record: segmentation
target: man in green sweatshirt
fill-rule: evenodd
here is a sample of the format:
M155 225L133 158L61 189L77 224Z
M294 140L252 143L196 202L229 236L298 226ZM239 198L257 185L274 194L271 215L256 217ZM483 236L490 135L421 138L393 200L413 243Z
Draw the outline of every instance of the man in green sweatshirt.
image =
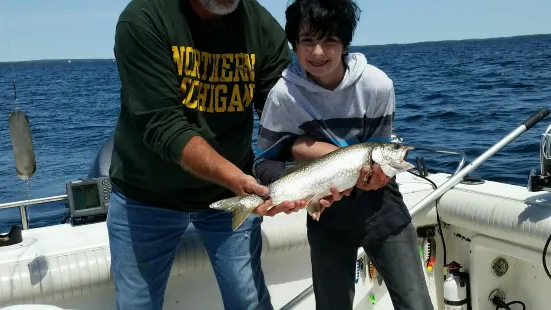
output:
M269 199L234 232L231 227L231 213L208 209L209 204L220 199L253 192L268 197L268 188L258 184L251 174L254 155L251 146L253 127L253 107L260 113L268 93L292 59L282 26L255 0L132 0L120 15L116 28L114 50L121 82L121 109L115 131L110 176L113 188L107 222L115 286L117 309L147 310L161 309L168 276L181 236L191 222L202 239L212 263L221 292L225 309L272 309L260 262L262 215L296 211L306 206L304 201L286 203L266 211L271 203Z

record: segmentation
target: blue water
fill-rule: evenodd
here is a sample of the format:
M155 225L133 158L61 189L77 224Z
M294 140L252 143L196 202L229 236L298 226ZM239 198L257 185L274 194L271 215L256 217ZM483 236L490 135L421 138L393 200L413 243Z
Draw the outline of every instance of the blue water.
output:
M352 48L367 55L369 61L383 70L394 80L397 99L395 130L407 142L412 144L465 150L468 160L473 160L541 107L551 108L551 35L483 40L362 47ZM119 110L119 85L116 64L110 60L74 60L69 64L65 61L6 63L0 65L0 115L4 120L0 126L0 203L27 199L26 185L15 174L7 123L7 117L14 107L12 79L16 78L20 108L30 116L37 163L37 169L30 186L30 198L64 194L66 182L85 177L96 152L106 138L112 134ZM539 167L538 153L540 135L551 122L551 117L530 130L482 165L473 173L486 179L525 186L530 169ZM30 226L35 227L60 223L67 217L63 202L30 206ZM426 158L430 168L452 172L455 168L455 157L428 154ZM20 221L18 209L0 210L0 232L6 231L9 226Z

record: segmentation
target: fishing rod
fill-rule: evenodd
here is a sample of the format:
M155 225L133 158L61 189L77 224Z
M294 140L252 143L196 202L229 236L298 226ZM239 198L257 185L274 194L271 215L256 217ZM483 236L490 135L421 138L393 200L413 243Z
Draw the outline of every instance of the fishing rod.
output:
M533 127L537 123L546 118L549 114L549 110L546 108L541 108L516 128L477 158L458 172L415 205L410 211L411 216L413 217L425 209L430 206L430 204L441 197L445 193L463 180L463 178L476 169L484 162L522 134Z

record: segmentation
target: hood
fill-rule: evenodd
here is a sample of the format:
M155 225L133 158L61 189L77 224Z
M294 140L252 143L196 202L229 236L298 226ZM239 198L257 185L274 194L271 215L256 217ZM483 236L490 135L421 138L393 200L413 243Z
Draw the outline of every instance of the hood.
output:
M286 69L282 73L282 77L288 82L305 88L311 92L329 92L342 90L356 83L361 76L368 64L365 55L361 53L350 53L343 58L347 68L345 74L344 78L340 85L335 90L329 90L322 87L317 84L308 77L305 70L301 67L299 63L295 61Z

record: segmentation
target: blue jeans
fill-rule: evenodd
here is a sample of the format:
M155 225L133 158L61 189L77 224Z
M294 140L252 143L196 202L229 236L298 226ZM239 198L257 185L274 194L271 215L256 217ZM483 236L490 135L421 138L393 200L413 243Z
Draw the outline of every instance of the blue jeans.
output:
M425 280L418 248L417 233L415 228L411 223L385 239L378 242L363 246L370 260L376 268L376 272L381 275L391 298L394 310L434 310ZM326 230L321 225L313 224L308 227L307 234L311 252L311 257L314 293L316 302L316 310L352 310L355 293L355 287L357 247L351 248L343 245L335 234ZM373 285L378 285L376 279Z
M262 244L260 225L262 221L262 217L251 215L235 232L231 228L231 214L222 211L210 210L188 213L159 208L151 207L125 197L113 190L107 220L113 273L115 283L116 305L118 310L162 310L164 294L170 270L182 236L188 225L192 223L202 240L211 261L223 300L224 308L228 310L263 309L273 309L262 271L260 259Z

